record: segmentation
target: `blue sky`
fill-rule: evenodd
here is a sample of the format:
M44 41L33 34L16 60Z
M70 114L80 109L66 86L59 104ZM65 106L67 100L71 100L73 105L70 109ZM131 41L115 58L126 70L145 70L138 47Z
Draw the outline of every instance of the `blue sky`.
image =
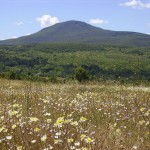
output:
M150 0L1 0L0 5L0 40L5 39L18 37L34 33L40 30L45 27L50 26L56 23L71 20L77 20L92 24L92 25L106 29L114 30L119 31L132 31L150 34Z

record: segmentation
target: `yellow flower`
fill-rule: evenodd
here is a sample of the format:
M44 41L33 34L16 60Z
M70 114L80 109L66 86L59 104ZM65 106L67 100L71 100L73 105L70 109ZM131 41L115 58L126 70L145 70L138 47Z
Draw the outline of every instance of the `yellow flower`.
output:
M72 120L71 119L67 119L63 122L66 124L69 124Z
M68 114L67 117L72 117L72 114Z
M94 140L89 137L85 138L86 143L92 143Z
M78 126L78 122L76 121L72 122L71 121L71 125L76 126Z
M69 142L67 143L72 143L74 140L71 138L67 140Z
M41 130L39 128L35 128L34 130L35 132L39 132Z
M39 119L35 117L30 117L30 122L37 122Z
M4 126L0 128L0 132L4 131L2 130L6 130L6 129Z
M140 108L140 110L142 113L145 109L146 108Z
M86 136L87 135L83 134L80 136L81 140L82 141Z
M80 122L84 122L88 119L87 118L83 117L80 117Z
M10 110L11 111L8 111L9 116L13 116L18 114L19 112L18 111L14 111Z
M44 103L49 104L51 102L48 100L43 100Z
M56 122L59 123L63 123L64 119L64 117L59 117Z
M149 110L143 115L145 116L149 116L150 112L150 110Z
M12 124L12 129L15 129L16 128L16 124L14 124L13 126Z
M58 119L57 117L56 123L55 121L54 126L61 127L62 127L62 125L64 121L64 117L59 117Z
M139 121L139 125L143 125L145 122L146 121L143 120Z
M15 108L19 108L21 106L18 104L13 104L12 107Z
M58 144L59 140L54 140L54 144Z
M22 150L22 146L17 146L17 150Z

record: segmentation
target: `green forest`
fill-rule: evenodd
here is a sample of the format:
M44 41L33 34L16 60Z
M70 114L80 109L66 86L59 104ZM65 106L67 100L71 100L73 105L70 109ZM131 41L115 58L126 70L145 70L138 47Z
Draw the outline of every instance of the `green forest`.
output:
M77 75L81 74L86 74L88 80L111 80L134 81L150 81L150 48L146 48L113 46L107 46L91 44L60 43L56 43L50 44L45 43L43 44L20 45L16 46L0 46L0 76L11 79L21 79L44 80L55 80L59 78L64 80L77 78Z

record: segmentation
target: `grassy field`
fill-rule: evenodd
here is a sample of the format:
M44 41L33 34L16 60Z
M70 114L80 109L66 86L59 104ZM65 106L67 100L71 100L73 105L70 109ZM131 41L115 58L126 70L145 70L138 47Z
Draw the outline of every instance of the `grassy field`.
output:
M86 84L81 84L75 83L65 84L35 83L24 81L11 81L3 79L0 79L0 150L79 150L150 150L150 126L149 122L150 110L150 87L125 85L120 85L108 83Z

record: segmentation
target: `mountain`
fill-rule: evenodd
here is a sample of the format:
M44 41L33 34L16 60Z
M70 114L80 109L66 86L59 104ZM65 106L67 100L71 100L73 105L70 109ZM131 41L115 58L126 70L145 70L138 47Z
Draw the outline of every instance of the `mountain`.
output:
M0 41L0 45L20 45L38 43L53 43L57 42L62 43L87 43L100 44L107 45L126 46L133 46L150 47L150 35L134 32L117 31L105 30L101 28L95 27L83 22L79 21L66 21L68 22L64 22L56 24L50 27L45 28L34 34L17 38L16 39L12 39Z

